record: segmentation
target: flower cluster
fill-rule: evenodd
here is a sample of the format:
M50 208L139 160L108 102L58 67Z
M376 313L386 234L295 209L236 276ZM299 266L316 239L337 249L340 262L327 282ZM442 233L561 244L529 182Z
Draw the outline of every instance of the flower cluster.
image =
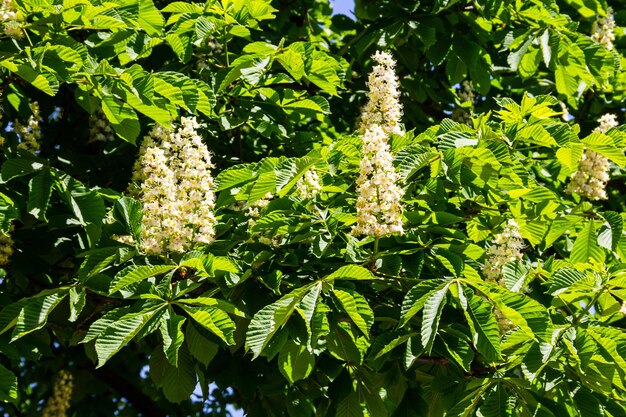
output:
M502 279L503 266L509 262L518 261L522 261L522 250L524 246L522 237L519 231L519 226L515 220L510 219L505 226L502 233L498 234L492 242L491 246L487 250L487 256L483 268L483 275L487 281L495 282L504 287Z
M380 126L386 135L395 134L403 134L403 130L400 124L400 120L402 115L402 106L399 101L399 85L398 78L394 70L396 63L391 54L378 51L371 58L378 64L373 67L372 71L369 75L368 82L369 91L368 96L369 100L363 109L360 119L359 134L365 134L365 132L373 126Z
M215 234L214 225L216 221L213 211L215 203L214 184L210 171L212 166L210 153L197 132L199 125L195 118L181 117L181 126L175 132L156 125L149 136L145 137L135 169L133 178L139 185L138 195L143 204L142 230L140 236L140 248L148 254L160 255L172 252L183 252L189 250L195 243L210 244L214 239Z
M393 159L385 132L382 127L374 125L362 135L364 157L361 161L359 175L357 182L357 189L358 195L356 204L357 212L357 222L352 231L354 235L365 235L377 237L403 233L401 199L403 195L402 189L397 185L398 176L392 164Z
M13 128L15 132L19 137L20 142L18 145L18 149L26 150L34 154L39 150L40 146L41 133L40 122L41 120L39 106L38 102L33 102L31 105L32 114L24 126L20 121L16 120L14 122Z
M70 404L73 388L73 376L69 371L61 370L58 374L53 389L53 394L47 401L42 411L41 417L65 417Z
M89 142L112 142L115 138L115 134L111 125L102 111L99 110L90 116L89 121L89 133L90 137Z
M609 162L607 158L592 150L585 150L579 162L578 170L572 175L571 180L565 190L567 193L578 193L581 197L593 200L600 200L607 199L607 195L605 189L606 185L610 178L609 173ZM618 126L616 116L611 114L605 114L599 120L599 126L593 131L599 133L605 133L612 128Z
M10 235L11 234L5 234L0 231L0 267L5 266L9 263L11 257L14 251L13 246L14 243ZM9 233L12 230L10 229Z
M311 168L305 173L303 177L298 180L296 187L298 194L304 199L313 198L320 192L322 188L319 177L315 168Z
M615 37L614 30L616 26L613 14L613 10L610 8L608 8L605 17L598 17L594 23L592 28L593 34L592 32L591 38L595 41L601 44L609 50L613 49L613 44Z
M0 22L3 26L3 30L5 34L10 37L18 39L24 37L23 30L23 26L19 18L18 12L15 6L14 0L2 0L2 2L0 5Z
M272 193L267 193L263 198L249 204L244 202L245 208L245 214L248 219L248 224L250 228L256 223L256 219L260 218L261 213L269 204L272 198L274 197Z
M607 133L611 129L618 126L619 124L617 120L617 115L607 113L601 116L598 120L599 126L594 129L594 132L599 133Z

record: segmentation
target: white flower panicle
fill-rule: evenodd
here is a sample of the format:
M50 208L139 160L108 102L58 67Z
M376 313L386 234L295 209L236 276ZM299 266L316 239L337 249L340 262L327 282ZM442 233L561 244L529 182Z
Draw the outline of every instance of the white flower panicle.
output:
M606 185L609 180L609 162L607 158L592 150L585 150L579 163L578 169L571 177L570 182L564 190L568 193L577 193L582 197L591 200L603 200L608 198L605 189Z
M396 63L391 54L384 52L377 51L371 58L378 64L373 67L372 71L369 75L368 82L369 91L368 96L369 100L363 109L360 119L360 134L364 134L370 128L375 125L381 127L386 135L395 134L403 135L403 130L400 124L402 113L402 106L399 101L400 94L398 77L395 72L395 67Z
M58 375L53 388L52 396L48 398L41 415L43 417L65 417L70 404L73 388L73 376L69 371L61 370Z
M601 133L607 133L611 129L618 126L619 124L617 120L617 115L607 113L601 116L598 120L599 126L594 129L594 132Z
M474 103L475 101L475 97L474 90L472 82L468 80L464 80L462 84L462 88L459 92L459 96L463 102L470 102Z
M321 190L322 188L319 177L314 167L305 172L304 176L300 178L297 182L296 187L298 194L304 199L314 198Z
M140 184L139 197L143 204L142 230L140 236L140 248L150 255L161 255L173 252L183 252L192 248L194 244L209 244L213 242L215 234L214 226L216 222L213 210L215 205L214 184L210 171L212 165L210 153L196 130L199 126L195 118L181 117L181 127L174 131L167 130L161 126L156 126L142 144L133 179Z
M490 246L487 250L487 255L483 269L483 275L487 281L495 282L500 285L504 286L502 279L503 267L507 262L522 261L522 249L524 248L523 239L519 231L519 226L515 220L510 219L504 227L503 232L497 235Z
M8 265L11 257L14 251L13 247L14 243L10 235L12 228L9 230L9 234L5 234L0 230L0 267Z
M15 132L19 137L20 141L18 145L18 149L26 150L34 154L40 149L41 132L40 123L41 120L38 102L31 102L31 108L32 114L24 126L19 120L15 120L14 123L13 128Z
M610 178L609 171L610 167L608 159L602 155L592 150L586 149L579 162L578 170L571 176L570 182L564 190L569 193L577 193L582 197L591 200L603 200L608 198L605 188ZM599 126L593 131L599 133L605 133L612 128L618 126L616 115L606 114L599 119Z
M0 5L0 22L3 26L4 34L10 37L18 39L24 37L23 30L23 26L19 19L19 16L15 4L13 0L2 0L2 3Z
M115 138L115 133L111 125L102 111L98 110L91 115L89 119L89 136L90 134L89 142L112 142Z
M245 210L245 214L248 219L248 226L251 227L256 224L256 220L261 216L261 212L262 212L266 209L274 195L268 192L263 198L249 204L244 202Z
M352 230L353 235L363 235L378 237L403 233L401 197L404 195L402 189L397 185L398 177L392 164L393 159L387 140L387 136L383 128L377 125L373 125L362 135L364 157L360 164L359 176L357 180L357 191L358 195L356 204L357 212L357 221Z
M613 14L613 10L609 7L606 12L606 16L602 17L597 17L593 25L591 38L595 41L601 44L608 49L611 50L613 49L613 44L615 37L614 30L616 26Z

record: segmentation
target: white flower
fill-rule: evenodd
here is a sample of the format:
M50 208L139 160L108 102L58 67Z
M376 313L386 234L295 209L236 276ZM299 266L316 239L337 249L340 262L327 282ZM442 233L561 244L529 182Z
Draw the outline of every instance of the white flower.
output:
M41 120L38 102L31 102L31 108L32 114L29 118L26 125L23 125L20 121L16 120L14 121L13 128L14 132L18 135L19 139L18 149L26 150L34 154L40 149L41 130L39 124Z
M609 173L610 166L607 158L592 150L585 150L580 160L578 169L571 177L570 182L564 190L568 193L578 193L581 197L593 200L602 200L608 198L605 189L610 178ZM611 114L605 114L599 120L599 126L593 131L599 133L605 133L612 128L618 126L616 116Z
M377 125L373 125L362 135L364 157L361 162L359 176L357 180L357 191L358 195L356 204L357 212L357 222L352 230L352 234L378 237L403 233L401 197L404 195L402 189L397 185L398 177L392 164L393 159L387 140L387 136L383 128Z
M472 82L467 80L464 80L462 84L463 89L459 91L459 96L463 102L470 102L474 103L475 101L475 96Z
M370 128L375 125L380 126L386 135L395 134L403 134L403 130L400 125L400 121L402 114L402 106L399 101L399 82L394 70L396 63L391 54L378 51L371 58L378 64L373 67L372 71L369 75L368 82L369 91L368 96L369 100L363 109L360 120L359 132L362 135Z
M115 133L111 125L104 114L101 110L98 110L92 114L89 119L89 136L90 134L89 142L112 142L115 138Z
M19 21L19 17L13 0L2 0L2 3L0 5L0 24L3 24L3 30L6 35L13 38L19 39L24 36L23 29L23 24Z
M304 199L313 198L321 191L322 187L319 182L320 180L315 168L312 168L305 172L304 176L299 179L296 185L297 193Z
M10 235L10 234L5 234L0 231L0 266L7 266L14 251L13 248L14 243ZM9 232L12 230L12 227Z
M626 315L626 301L623 301L620 309L620 313Z
M174 131L167 130L161 126L155 126L150 135L145 137L136 166L133 179L141 184L138 193L143 205L142 230L140 236L140 247L148 254L159 255L171 252L184 252L192 248L194 244L210 244L214 239L215 234L214 225L216 221L213 211L215 203L214 185L210 170L212 166L210 153L196 130L199 126L195 118L181 117L181 127Z
M607 133L610 129L618 126L619 124L617 120L617 116L612 114L607 113L601 116L598 120L599 126L594 129L594 132L601 133Z
M73 376L68 370L61 370L58 374L57 378L53 387L53 391L52 396L48 398L41 414L42 417L65 417L68 407L69 409L73 390Z
M487 281L496 282L502 286L505 286L502 280L502 269L504 265L509 262L518 261L522 260L522 250L524 246L522 237L519 231L519 226L515 220L510 219L504 227L503 232L495 236L494 240L487 250L487 256L483 268L483 275Z
M612 8L608 7L606 13L606 17L597 17L593 25L591 38L595 41L601 44L609 50L613 49L613 43L615 39L614 29L616 26L614 19L613 12Z

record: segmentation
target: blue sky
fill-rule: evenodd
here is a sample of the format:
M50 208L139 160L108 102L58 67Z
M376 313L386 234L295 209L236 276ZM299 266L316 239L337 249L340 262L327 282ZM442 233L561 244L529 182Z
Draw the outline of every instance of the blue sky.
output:
M333 7L333 14L344 14L351 17L353 16L354 4L355 4L354 0L330 0L330 2Z

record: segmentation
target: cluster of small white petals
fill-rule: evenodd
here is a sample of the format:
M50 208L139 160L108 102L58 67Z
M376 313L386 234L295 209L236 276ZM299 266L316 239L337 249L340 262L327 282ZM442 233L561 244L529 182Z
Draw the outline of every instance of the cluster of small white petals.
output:
M15 5L14 0L2 0L2 3L0 5L0 22L3 26L3 30L5 34L10 37L19 39L19 38L23 37L23 27L22 23L18 20L19 18Z
M577 193L582 197L591 200L603 200L608 198L605 189L610 177L609 173L610 165L607 158L592 150L585 150L579 162L578 170L571 176L570 182L564 191L571 193ZM599 133L605 133L612 128L618 126L616 115L606 114L599 119L599 126L593 131Z
M623 301L620 309L620 313L624 315L626 315L626 301Z
M58 375L54 385L52 396L47 401L41 415L43 417L66 417L66 413L70 405L73 388L73 376L69 371L61 370Z
M386 135L395 134L403 134L403 130L400 124L402 113L402 106L399 101L400 92L398 78L394 70L396 63L391 54L384 52L377 51L371 58L378 64L373 67L372 71L369 75L368 82L369 91L368 96L368 101L363 110L360 119L360 134L365 134L365 132L373 126L380 126Z
M613 49L613 44L615 37L614 30L616 26L613 14L613 10L609 7L606 12L606 16L602 17L597 17L593 25L591 38L595 41L601 44L609 50Z
M594 132L601 133L607 133L611 129L618 126L619 124L617 120L617 115L607 113L601 116L598 120L599 126L594 129Z
M296 185L296 188L299 195L304 199L314 198L321 190L322 188L319 177L314 167L305 172L304 176L299 179Z
M274 248L279 248L282 244L282 236L274 236L270 237L264 236L259 236L258 239L259 243L261 243Z
M269 204L272 198L274 197L272 193L267 193L263 198L256 201L252 203L245 205L245 214L248 218L248 224L251 228L256 223L256 219L258 219L263 211Z
M483 275L487 281L495 282L502 286L505 286L502 277L503 267L507 262L522 261L522 250L524 246L522 237L519 231L519 226L515 220L510 219L505 226L502 233L498 234L492 242L491 246L487 250L487 255L483 269Z
M31 105L32 114L24 126L19 120L14 120L13 129L19 137L20 141L18 145L18 149L26 150L34 154L39 150L40 146L41 132L40 125L41 117L38 102L33 102Z
M160 255L172 252L183 252L191 249L195 243L210 244L214 239L215 234L214 225L216 221L213 210L215 205L214 184L210 171L212 166L210 153L196 130L199 126L195 118L181 117L181 127L174 131L167 130L161 126L156 126L143 142L133 179L140 184L139 197L143 204L142 230L140 236L140 248L148 254Z
M357 221L352 230L353 235L363 235L378 237L403 233L401 197L402 199L403 191L397 184L398 176L392 164L393 159L387 140L387 136L383 128L377 125L373 125L362 135L364 157L360 164L359 176L357 180L357 191L358 195L356 204L357 212Z
M608 198L605 189L606 185L609 180L609 162L607 158L591 150L585 150L579 163L578 169L571 177L570 182L564 190L568 193L576 193L582 197L591 200L603 200Z
M0 267L8 265L9 261L14 251L13 247L14 243L10 235L11 234L5 234L0 231Z
M89 121L89 133L90 137L89 142L112 142L115 138L115 134L113 129L111 125L102 111L99 110L90 116Z

